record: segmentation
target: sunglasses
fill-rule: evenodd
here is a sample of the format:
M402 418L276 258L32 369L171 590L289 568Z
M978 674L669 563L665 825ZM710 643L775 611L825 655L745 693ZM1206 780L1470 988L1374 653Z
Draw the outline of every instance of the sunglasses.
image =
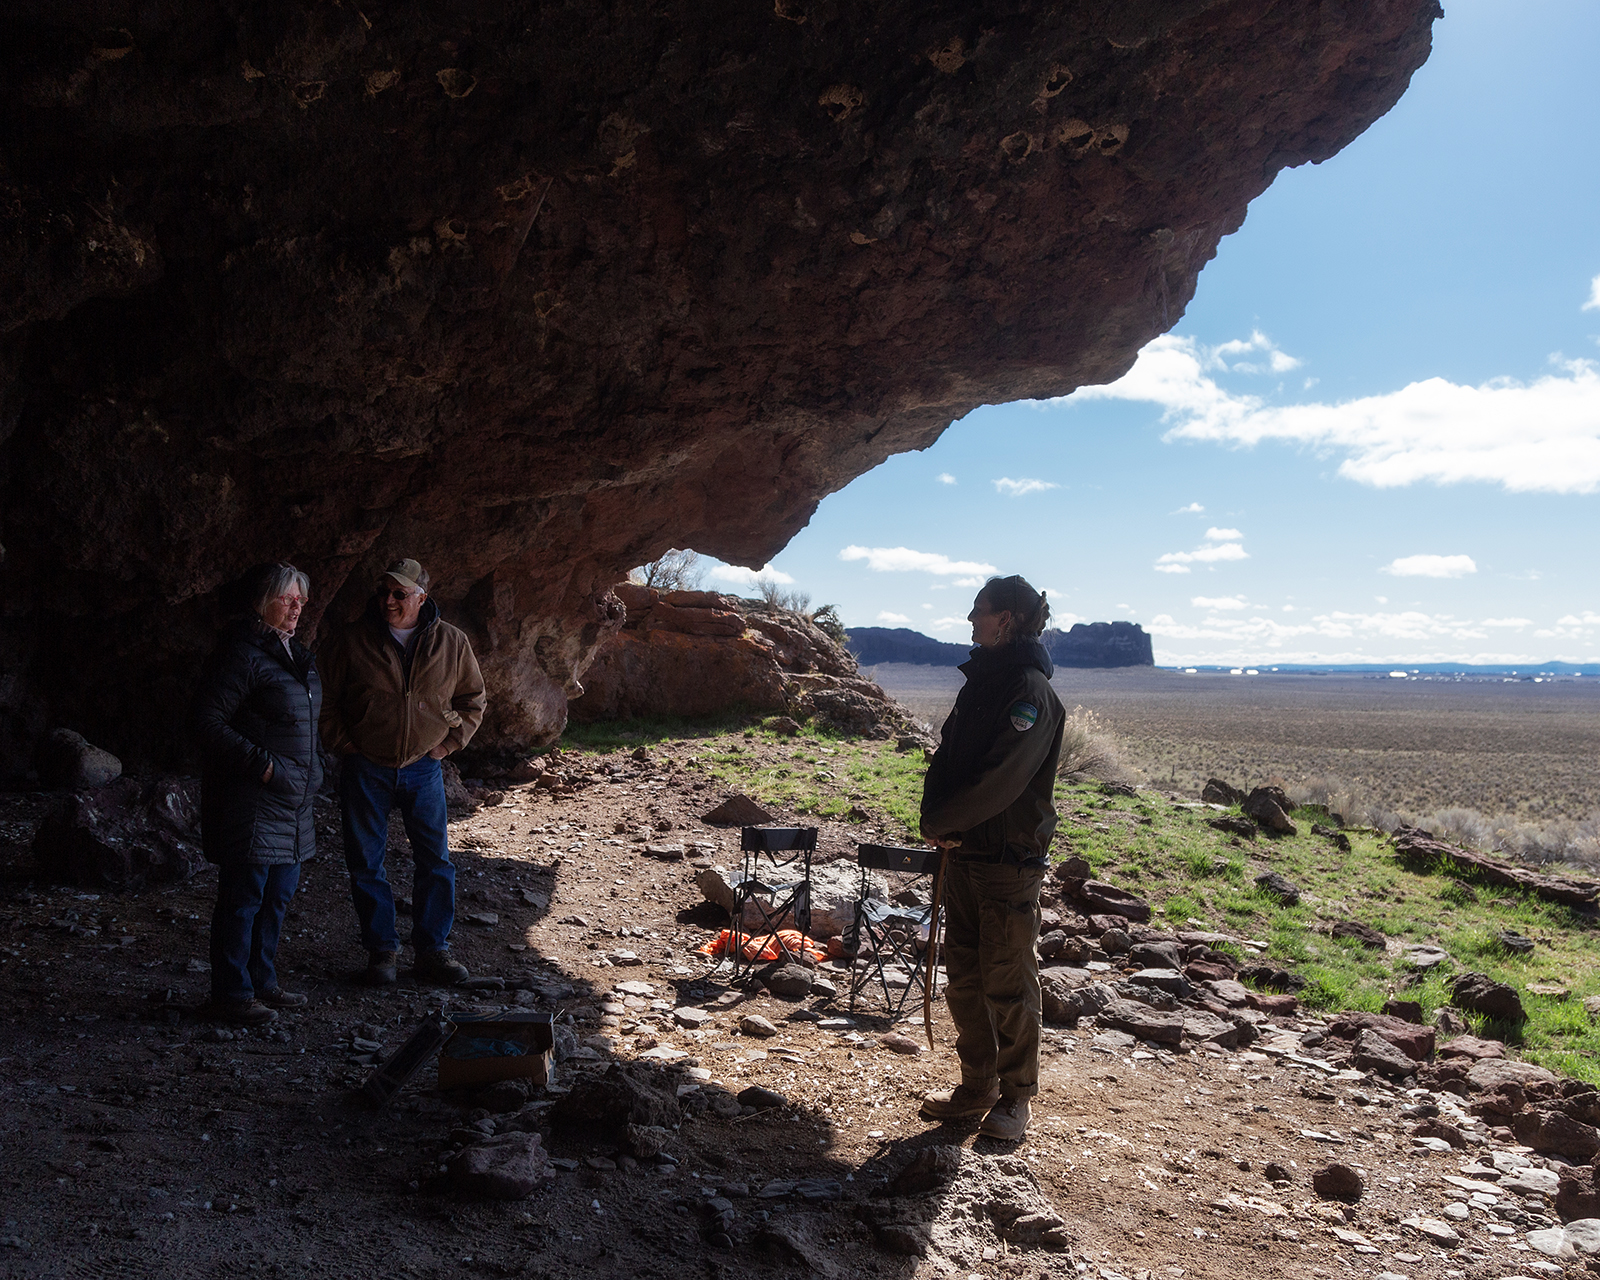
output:
M414 595L421 596L422 592L412 592L399 588L386 589L380 588L376 593L379 598L399 601L403 601Z

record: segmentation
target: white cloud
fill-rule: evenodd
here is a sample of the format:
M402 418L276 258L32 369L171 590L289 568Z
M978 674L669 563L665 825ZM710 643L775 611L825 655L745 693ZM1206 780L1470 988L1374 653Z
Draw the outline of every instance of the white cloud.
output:
M1401 577L1457 578L1476 573L1477 566L1471 557L1463 554L1453 555L1419 554L1397 558L1379 571Z
M1056 483L1033 479L1013 479L1002 477L992 482L997 491L1011 497L1020 497L1031 493L1047 491L1061 487Z
M884 611L877 614L877 622L894 625L905 625L910 623L911 619L907 615Z
M947 485L956 485L958 482L956 477L951 474L946 472L938 475L936 479L939 483Z
M1238 529L1213 527L1208 528L1204 536L1206 540L1216 542L1242 540L1243 536Z
M1249 607L1246 601L1241 598L1233 597L1214 598L1201 596L1191 598L1191 604L1196 607L1213 610L1242 610Z
M1164 563L1157 563L1154 567L1155 571L1170 574L1187 574L1191 572L1188 566L1183 564Z
M1208 349L1204 348L1206 367L1224 371L1243 373L1286 372L1299 367L1302 361L1283 352L1263 333L1256 329L1248 340L1233 340ZM1259 353L1266 357L1266 366L1254 360L1228 363L1229 358L1240 355L1252 355Z
M792 576L777 570L769 564L758 571L734 565L720 565L710 570L710 577L716 580L744 586L752 585L758 581L769 581L784 585L794 584L795 580Z
M950 585L960 587L975 588L983 586L986 579L978 576L955 578Z
M1532 625L1532 620L1521 618L1506 618L1500 619L1491 618L1482 620L1480 626L1494 628L1513 628L1520 629Z
M1196 501L1179 508L1168 514L1198 514L1205 512L1205 507Z
M1165 553L1159 557L1158 564L1215 563L1225 561L1237 561L1250 558L1239 542L1229 541L1202 546L1191 552L1181 552Z
M1591 291L1589 299L1584 303L1581 309L1585 311L1592 310L1600 310L1600 275L1596 275L1591 282Z
M980 562L954 561L941 554L917 551L903 547L887 548L850 545L840 551L839 559L846 561L865 560L870 568L876 571L919 571L944 576L992 575L998 572L995 566Z
M970 628L971 624L965 616L948 616L931 621L927 625L928 629L934 631L946 631Z
M1167 334L1146 345L1130 372L1111 385L1079 388L1066 402L1114 399L1160 404L1164 421L1172 423L1166 439L1192 439L1245 447L1275 439L1346 454L1337 471L1344 477L1374 487L1398 487L1418 483L1492 482L1512 491L1589 493L1600 490L1600 367L1590 360L1552 361L1558 371L1527 384L1505 377L1473 387L1434 377L1391 392L1336 404L1315 403L1275 406L1254 395L1236 394L1219 386L1208 370L1227 366L1217 354L1238 344L1209 349L1192 339Z

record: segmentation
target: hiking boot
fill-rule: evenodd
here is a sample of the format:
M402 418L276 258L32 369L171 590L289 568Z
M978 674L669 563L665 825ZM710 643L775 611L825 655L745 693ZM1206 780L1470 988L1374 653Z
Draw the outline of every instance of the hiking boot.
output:
M369 953L369 963L364 974L364 980L367 985L378 986L393 985L397 980L396 953L391 951L374 951Z
M950 1090L930 1094L924 1099L920 1113L926 1118L942 1121L952 1119L986 1115L1000 1098L999 1089L997 1084L984 1091L974 1089L963 1083Z
M1010 1142L1022 1141L1031 1116L1031 1106L1028 1098L1024 1097L1001 1098L988 1113L980 1127L980 1135Z
M274 1009L293 1009L305 1006L308 1002L308 996L301 994L288 992L279 987L273 987L257 994L257 1001Z
M226 1000L216 1006L219 1017L233 1026L244 1027L260 1026L275 1021L277 1016L276 1011L257 1000Z
M469 973L465 966L453 960L448 949L418 952L412 970L416 977L442 985L457 985L467 980Z

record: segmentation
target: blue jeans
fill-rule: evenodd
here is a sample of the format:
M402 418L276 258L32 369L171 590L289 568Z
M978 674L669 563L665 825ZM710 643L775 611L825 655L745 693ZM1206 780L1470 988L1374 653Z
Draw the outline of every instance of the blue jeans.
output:
M401 769L382 767L355 753L343 758L340 786L345 857L351 878L352 898L360 924L362 946L370 952L398 952L394 897L384 869L390 812L398 805L413 854L412 943L417 953L447 949L454 916L455 869L447 849L447 811L440 761L427 756Z
M217 897L212 920L210 940L212 999L219 1003L248 1001L279 986L274 962L287 906L296 889L300 875L300 864L268 865L230 862L220 865Z

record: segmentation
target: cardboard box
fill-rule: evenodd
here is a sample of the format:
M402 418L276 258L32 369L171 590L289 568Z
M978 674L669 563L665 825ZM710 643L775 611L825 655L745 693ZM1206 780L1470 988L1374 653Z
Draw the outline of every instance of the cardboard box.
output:
M438 1088L443 1089L479 1086L510 1078L525 1078L538 1086L550 1083L554 1040L551 1016L548 1012L510 1010L490 1015L454 1014L455 1031L441 1048L438 1064Z

